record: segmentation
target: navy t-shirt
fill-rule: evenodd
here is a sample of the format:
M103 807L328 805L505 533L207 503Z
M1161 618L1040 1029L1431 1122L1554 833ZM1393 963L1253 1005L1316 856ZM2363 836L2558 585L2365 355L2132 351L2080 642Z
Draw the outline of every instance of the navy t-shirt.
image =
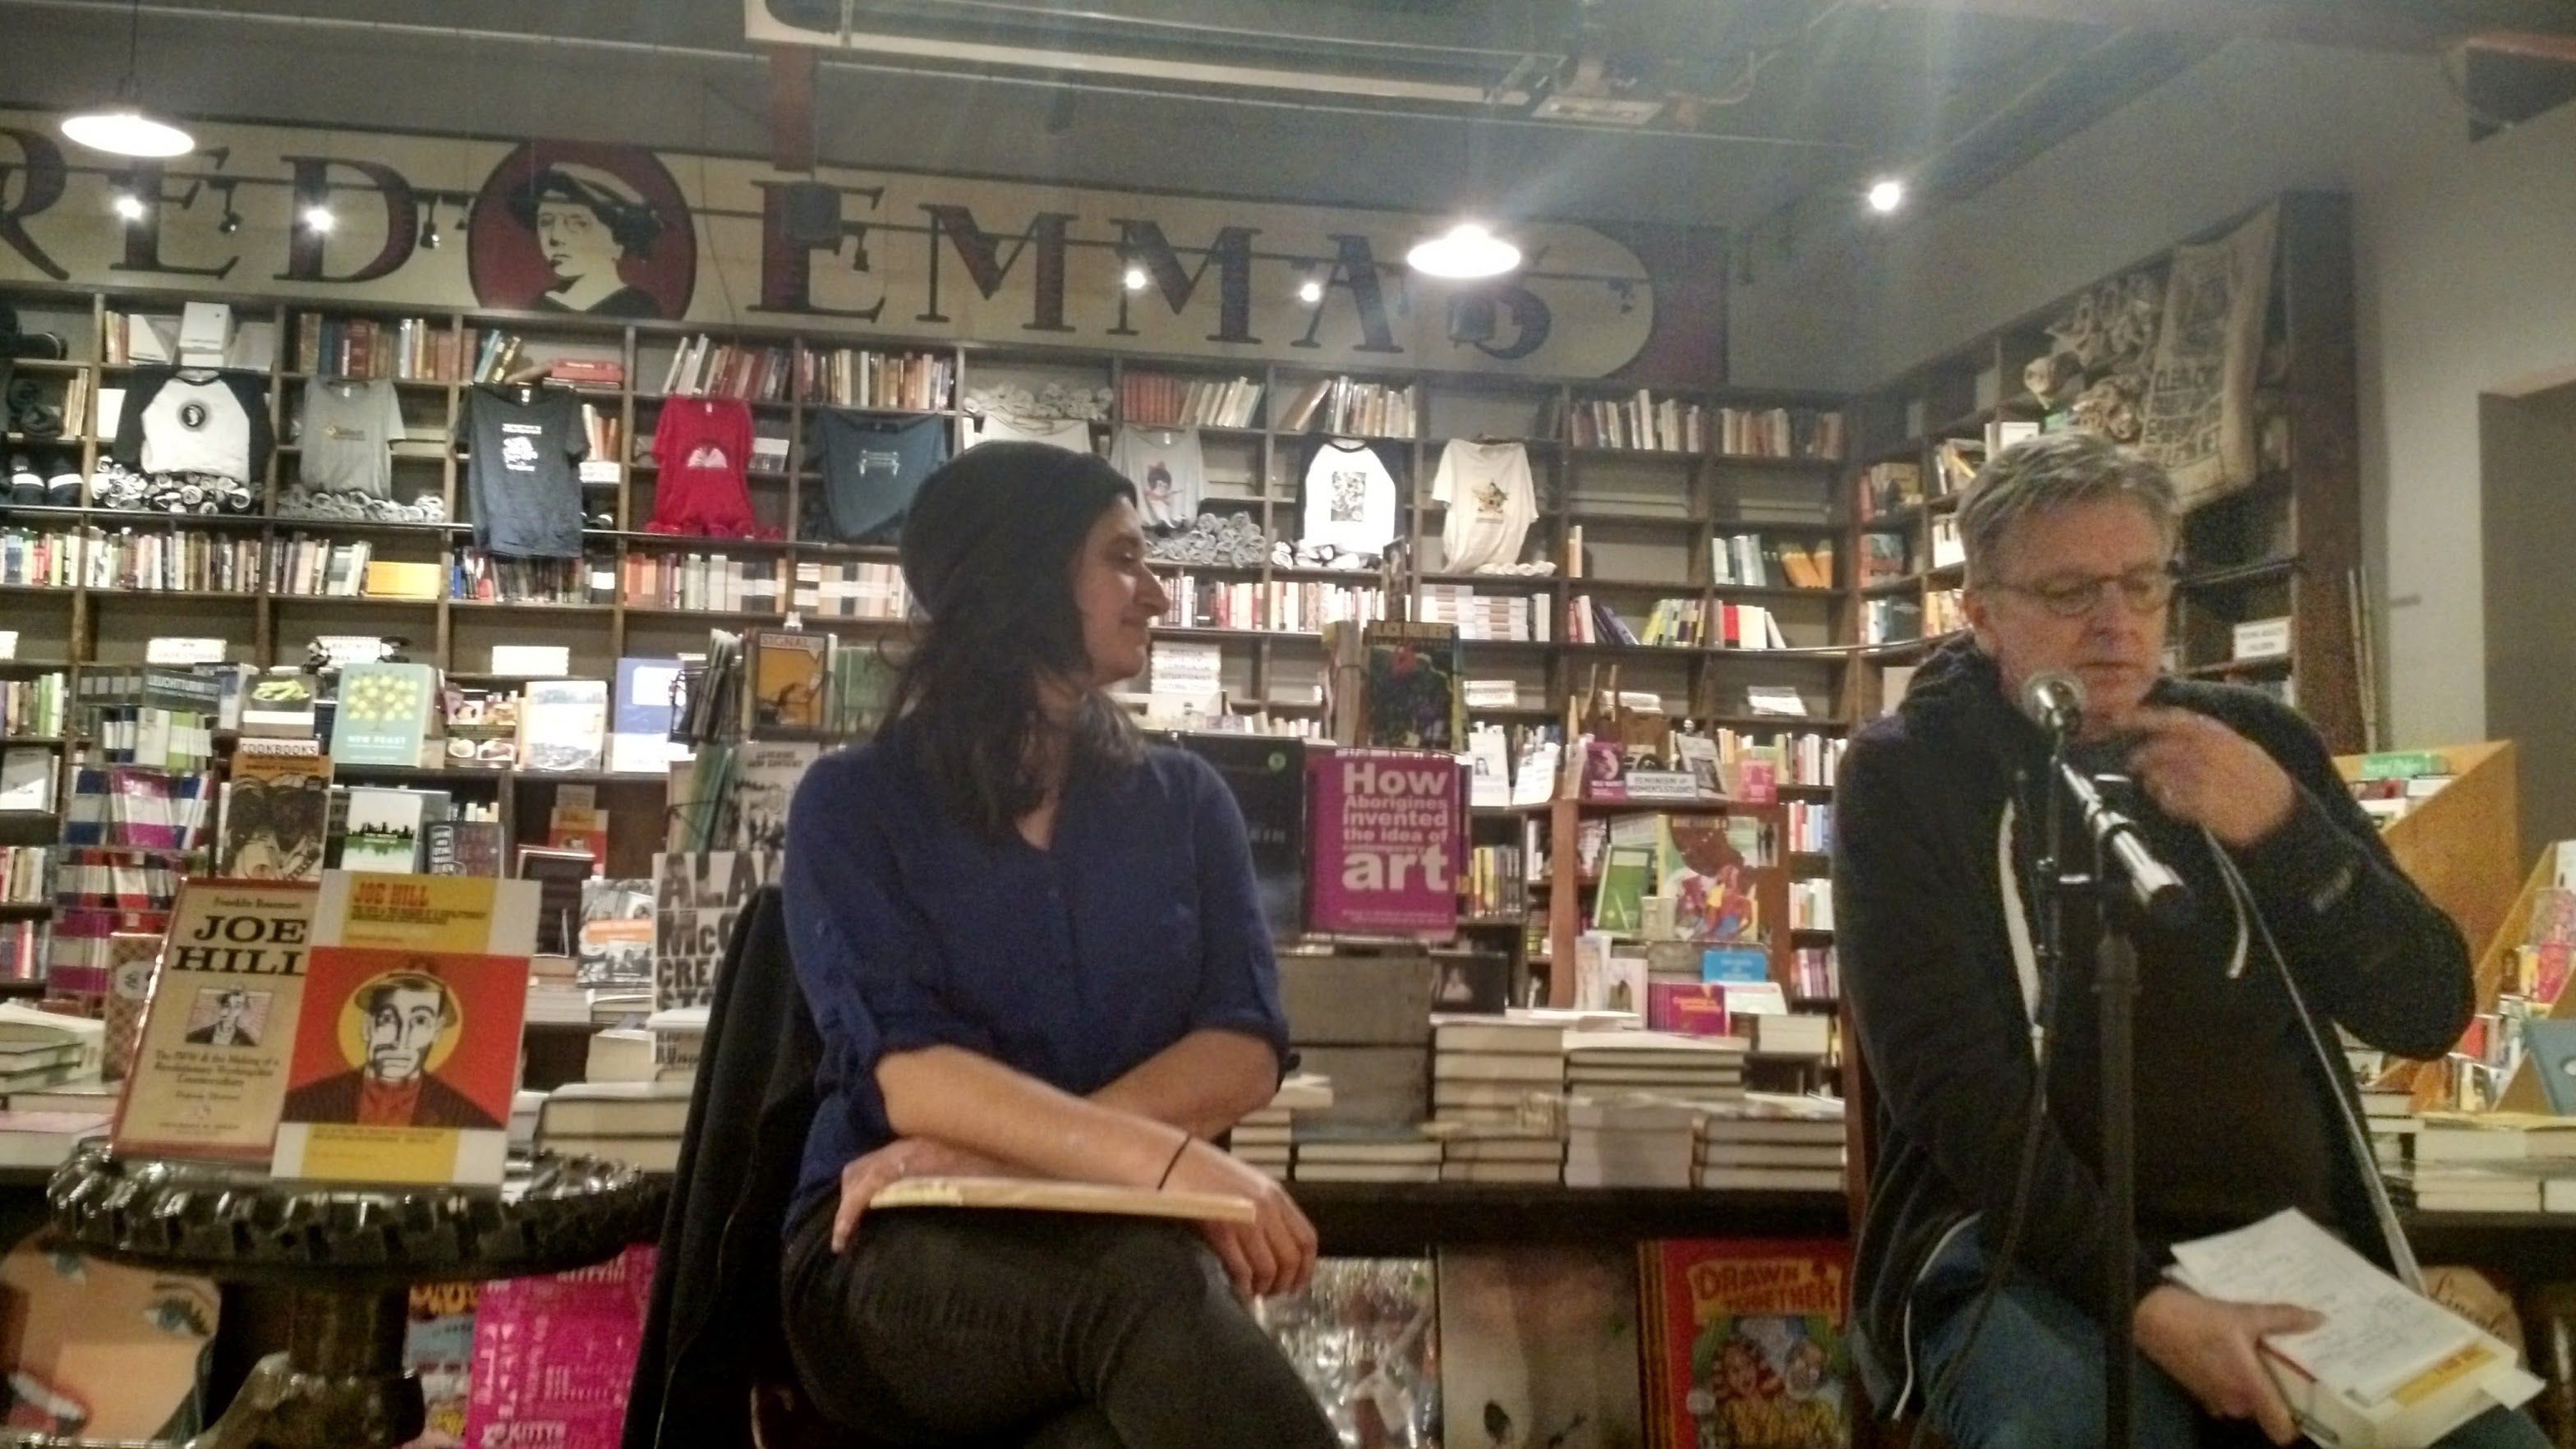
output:
M814 415L814 449L823 477L823 518L832 538L848 543L886 541L903 519L922 483L949 458L948 429L943 417L891 417L827 409Z
M875 743L826 757L809 770L790 807L783 896L797 974L824 1044L817 1113L809 1133L790 1226L835 1190L842 1166L894 1138L873 1072L882 1055L944 1044L970 1049L1077 1096L1096 1092L1197 1029L1232 1030L1267 1041L1285 1062L1288 1038L1271 941L1259 906L1243 820L1221 777L1195 755L1153 746L1136 767L1072 782L1060 804L1051 849L1040 851L1017 836L993 844L948 816L908 752L909 725L897 724Z

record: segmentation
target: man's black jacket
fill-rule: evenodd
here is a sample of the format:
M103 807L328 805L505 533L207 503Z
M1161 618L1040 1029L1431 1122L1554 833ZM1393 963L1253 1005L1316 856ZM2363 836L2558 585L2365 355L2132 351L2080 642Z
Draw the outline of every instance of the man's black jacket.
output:
M2163 680L2150 701L2212 715L2268 752L2299 787L2290 819L2235 859L2327 1044L2327 1060L2312 1048L2257 932L2240 973L2228 970L2238 924L2211 843L2145 807L2137 812L2156 849L2197 889L2199 919L2180 933L2141 932L2136 1081L2141 1255L2133 1267L2139 1295L2158 1280L2168 1243L2298 1205L2383 1263L2388 1256L2368 1198L2371 1165L2352 1150L2335 1101L2354 1087L2332 1044L2330 1021L2378 1048L2424 1058L2446 1052L2468 1021L2473 995L2467 953L2457 929L2401 874L2310 728L2291 711L2254 690ZM2039 850L2046 743L2003 695L1994 663L1962 639L1929 658L1899 711L1859 730L1839 776L1834 856L1838 946L1861 1049L1875 1085L1873 1162L1854 1272L1855 1355L1875 1402L1894 1410L1913 1390L1908 1311L1918 1273L1945 1236L1970 1218L1989 1249L1999 1244L2012 1195L2033 1078L2030 1014L2007 917L2002 840L2006 801L2014 800L2013 885L2035 940L2038 902L2023 884ZM2089 923L2070 931L2069 990L2057 992L2049 1048L2048 1112L2016 1264L2089 1313L2097 1310L2110 1236L2099 1169Z

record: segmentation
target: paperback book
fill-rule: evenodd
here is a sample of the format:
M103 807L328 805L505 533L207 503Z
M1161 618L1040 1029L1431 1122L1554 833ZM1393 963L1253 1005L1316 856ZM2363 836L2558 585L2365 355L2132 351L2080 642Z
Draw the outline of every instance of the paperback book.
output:
M1693 1449L1712 1442L1747 1449L1821 1449L1851 1442L1851 1366L1844 1325L1849 1245L1839 1240L1750 1239L1650 1242L1639 1247L1644 1304L1648 1437L1651 1449Z
M655 856L655 906L653 964L654 1012L707 1008L712 1002L717 972L742 910L757 889L777 880L779 857L773 852L719 851L700 853L662 853Z
M436 670L425 664L369 662L348 664L341 669L329 753L342 764L414 766L421 763L424 742L428 738L438 693Z
M333 762L327 755L291 756L244 749L235 753L223 798L215 874L233 879L316 880L323 867L330 811Z
M201 880L187 882L173 912L157 979L110 1135L119 1153L264 1162L270 1153L289 1083L291 1055L307 980L317 895L310 882Z
M1637 1278L1633 1255L1623 1248L1567 1247L1442 1252L1438 1257L1440 1376L1446 1444L1555 1445L1560 1449L1642 1449L1646 1442L1640 1401Z
M283 1178L497 1186L501 1181L534 941L538 891L534 883L473 877L400 876L328 872L320 885L306 982L308 1009L298 1023L271 1171Z

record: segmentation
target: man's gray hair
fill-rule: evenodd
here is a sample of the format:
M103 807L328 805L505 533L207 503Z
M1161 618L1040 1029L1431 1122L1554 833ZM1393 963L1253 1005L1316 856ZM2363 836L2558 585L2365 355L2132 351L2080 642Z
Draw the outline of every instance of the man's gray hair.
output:
M2024 440L1996 453L1977 474L1962 500L1959 514L1969 582L1972 586L1992 583L2009 532L2019 520L2063 506L2103 499L2128 499L2143 508L2170 548L2179 530L2179 504L2171 479L2160 465L2093 432L2067 429Z

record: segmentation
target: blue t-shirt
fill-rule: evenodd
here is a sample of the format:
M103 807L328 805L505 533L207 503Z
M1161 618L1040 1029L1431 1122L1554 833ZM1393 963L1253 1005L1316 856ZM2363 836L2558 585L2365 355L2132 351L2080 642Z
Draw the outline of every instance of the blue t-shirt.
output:
M1097 1091L1197 1029L1225 1029L1267 1040L1285 1062L1287 1032L1272 945L1260 910L1242 817L1222 779L1202 760L1173 748L1151 747L1135 768L1073 781L1060 805L1051 849L1040 851L1017 836L993 844L948 816L905 748L911 728L899 723L875 743L823 758L798 787L789 819L783 896L797 974L824 1044L817 1112L808 1136L791 1225L833 1192L844 1164L893 1140L873 1069L884 1054L944 1044L970 1049L1077 1096Z

